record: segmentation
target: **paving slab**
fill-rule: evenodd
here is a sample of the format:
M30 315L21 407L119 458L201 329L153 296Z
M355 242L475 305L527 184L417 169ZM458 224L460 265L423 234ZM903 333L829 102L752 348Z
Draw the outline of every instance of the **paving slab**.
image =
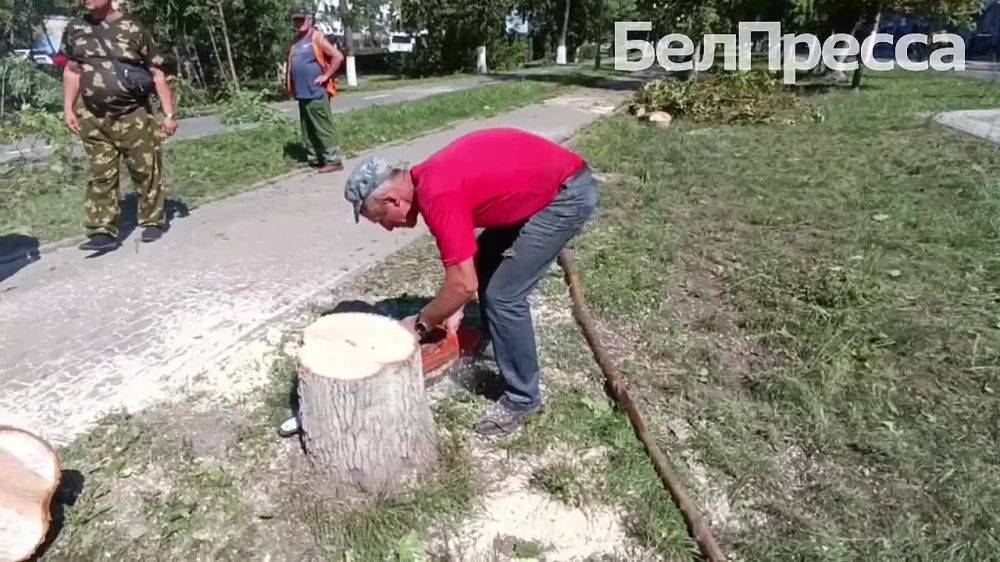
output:
M954 111L940 114L935 118L938 122L955 129L996 143L1000 143L1000 109L986 109L980 110Z

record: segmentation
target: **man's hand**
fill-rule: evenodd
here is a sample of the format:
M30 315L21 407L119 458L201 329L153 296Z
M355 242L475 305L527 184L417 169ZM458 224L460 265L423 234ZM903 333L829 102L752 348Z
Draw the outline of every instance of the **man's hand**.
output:
M321 75L314 80L314 84L318 86L320 86L324 85L329 81L331 77L326 75Z
M171 136L175 134L178 128L178 122L173 119L167 119L162 122L163 129L167 136Z
M445 321L444 325L448 333L457 333L457 332L464 317L464 309L461 308Z
M400 322L413 336L415 340L419 341L420 337L416 330L416 322L419 315L412 315L401 320Z
M65 111L64 114L64 121L66 125L75 135L79 137L81 135L81 131L77 115L72 111Z

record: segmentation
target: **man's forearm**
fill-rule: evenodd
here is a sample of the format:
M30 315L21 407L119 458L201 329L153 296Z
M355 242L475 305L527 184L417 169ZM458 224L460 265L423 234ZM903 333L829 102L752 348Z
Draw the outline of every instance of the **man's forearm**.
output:
M79 93L80 83L80 77L78 73L70 69L69 65L63 69L63 111L68 114L74 112L75 103Z
M171 89L167 83L164 75L161 73L154 73L154 83L157 94L160 100L163 112L168 115L172 115L177 112Z
M434 327L439 325L465 306L465 304L471 300L471 295L465 290L452 284L446 283L431 302L427 304L420 313L420 318L427 326Z

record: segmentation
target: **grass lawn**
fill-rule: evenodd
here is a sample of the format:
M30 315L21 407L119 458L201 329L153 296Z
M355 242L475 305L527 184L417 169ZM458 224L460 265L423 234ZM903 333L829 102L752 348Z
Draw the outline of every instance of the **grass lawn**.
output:
M646 127L625 116L604 120L576 143L592 164L621 178L603 193L602 218L579 243L587 294L607 327L623 340L616 344L665 448L680 462L701 503L723 521L721 539L746 560L987 560L1000 551L1000 193L1000 150L994 145L953 132L932 122L933 112L998 107L1000 90L989 84L937 74L892 73L868 76L863 93L835 92L813 100L825 115L823 122L745 126L678 126L665 130Z
M243 191L253 184L289 171L300 165L303 157L297 121L251 130L234 131L199 139L171 144L165 148L166 180L168 191L168 210L189 208ZM556 94L559 85L534 81L517 81L439 95L399 105L380 106L334 115L335 125L342 141L341 148L350 154L385 143L414 137L463 119L489 116L543 100ZM46 242L81 233L83 218L83 195L88 175L87 161L81 158L65 158L38 165L10 164L0 166L0 234L19 233L35 237ZM132 189L126 180L123 190L127 193Z

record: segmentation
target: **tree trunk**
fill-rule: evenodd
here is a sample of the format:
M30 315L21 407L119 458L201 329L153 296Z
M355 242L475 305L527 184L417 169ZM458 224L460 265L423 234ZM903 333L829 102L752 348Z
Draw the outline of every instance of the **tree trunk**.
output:
M345 57L347 81L348 86L355 87L358 85L357 78L355 53L353 37L353 31L349 25L344 25L345 45Z
M225 83L229 83L230 79L228 74L225 69L225 66L222 60L221 56L215 37L213 29L213 25L209 24L207 27L209 33L210 41L218 69L220 75Z
M599 0L598 5L597 24L595 27L595 36L594 40L595 44L595 57L594 66L595 70L600 70L601 66L601 45L603 37L604 27L605 19L604 21L605 0Z
M227 56L229 68L233 85L237 91L240 89L239 82L235 68L226 20L224 14L223 8L221 0L216 0L215 3L218 11L223 34L223 38Z
M476 48L477 57L476 68L476 74L488 74L488 69L486 55L486 46L480 46Z
M557 49L557 64L561 65L565 65L567 62L566 58L568 26L570 13L571 0L566 0L565 5L563 23L558 46Z
M689 80L693 82L697 81L699 77L699 73L698 64L702 57L702 50L704 42L702 38L702 40L696 43L695 51L693 57L693 63L691 72L689 76Z
M205 79L203 66L197 49L192 49L190 40L186 34L186 31L182 29L181 34L182 42L188 59L191 63L194 71L193 75L198 81L202 88L208 87L207 86Z
M341 0L338 4L338 9L341 19L344 34L345 58L345 69L347 80L347 86L354 87L358 86L357 79L354 41L349 8L345 0Z
M340 313L324 317L306 328L300 357L298 390L303 444L311 464L323 481L323 491L334 497L380 494L394 491L435 464L437 459L436 431L424 385L420 349L409 332L393 319L367 313Z
M0 518L0 560L21 560L30 558L47 535L50 517L50 503L61 478L61 467L55 452L47 443L30 433L12 427L0 426Z
M863 56L861 61L860 59L858 68L854 71L852 79L852 89L856 92L860 92L862 81L864 67ZM882 13L880 11L875 18L873 26L868 36L871 37L878 33L882 17ZM872 57L874 53L865 53L868 57ZM872 51L874 51L874 44L872 44Z

